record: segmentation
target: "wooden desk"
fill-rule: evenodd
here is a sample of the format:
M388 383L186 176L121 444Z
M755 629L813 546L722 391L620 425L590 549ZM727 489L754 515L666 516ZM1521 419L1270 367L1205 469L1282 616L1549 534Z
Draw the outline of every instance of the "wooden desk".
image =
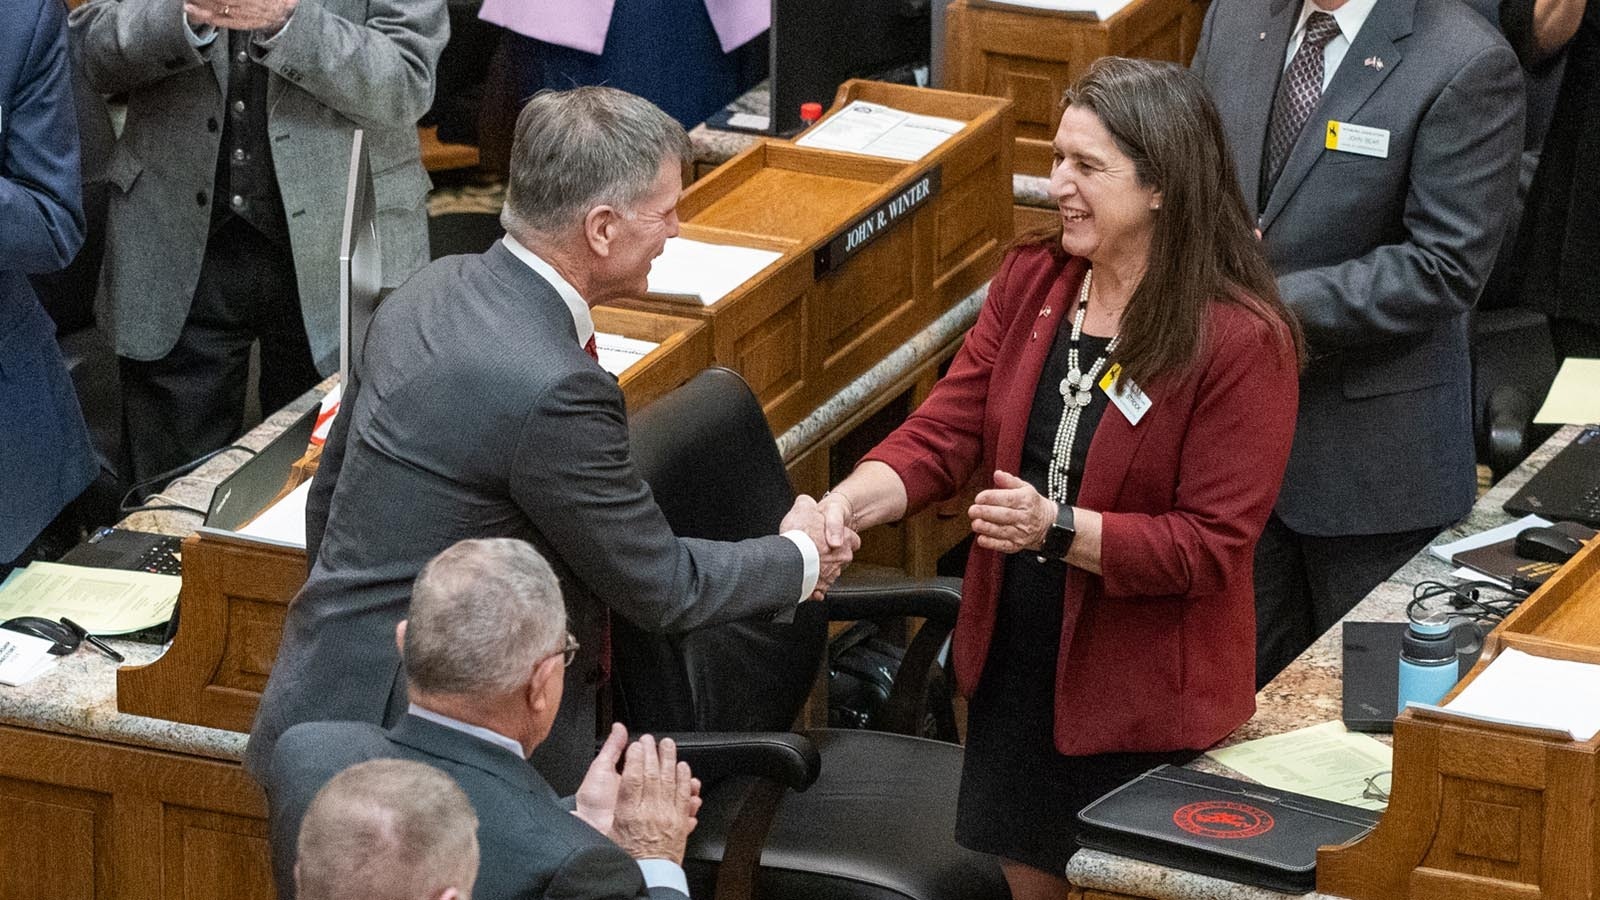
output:
M1197 46L1201 24L1209 0L1133 0L1110 19L1100 22L1037 10L983 3L979 0L952 0L946 12L946 81L949 89L1012 99L1016 126L1013 168L1017 174L1048 176L1051 157L1050 142L1058 126L1062 93L1097 59L1106 56L1144 57L1188 64Z
M1222 742L1225 746L1341 718L1342 628L1334 626L1257 695L1257 714ZM1123 900L1128 897L1155 900L1282 900L1282 894L1095 851L1080 851L1069 861L1067 874L1074 887L1074 897L1083 900ZM1433 543L1445 543L1511 521L1501 507L1531 476L1579 432L1576 426L1565 427L1509 475L1484 495L1462 522L1443 532ZM1378 587L1345 617L1347 621L1404 621L1404 609L1415 583L1425 579L1445 579L1453 568L1424 550ZM1450 900L1537 897L1539 892L1486 890L1465 884L1456 886ZM1220 774L1237 775L1203 757L1193 766ZM1318 892L1304 896L1314 900L1336 896ZM1426 890L1412 896L1430 898L1443 896ZM1319 872L1319 889L1327 888ZM1374 735L1383 741L1391 741L1388 735Z

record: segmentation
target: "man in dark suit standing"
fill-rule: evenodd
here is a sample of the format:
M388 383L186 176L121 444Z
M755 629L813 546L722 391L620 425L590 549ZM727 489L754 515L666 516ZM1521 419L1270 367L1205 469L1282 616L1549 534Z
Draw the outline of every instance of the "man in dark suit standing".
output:
M294 890L282 896L308 900L360 900L367 897L388 900L470 900L479 864L478 822L467 796L449 776L424 763L398 759L378 759L354 765L334 776L315 795L301 822L293 872Z
M698 785L668 739L658 745L647 736L627 747L619 776L627 735L619 724L601 748L575 797L563 801L525 760L550 732L562 701L564 668L575 651L555 574L527 542L503 538L460 542L429 562L417 579L409 619L396 627L412 692L409 711L391 730L356 722L307 722L289 729L277 743L265 786L268 795L274 870L282 892L308 839L300 829L310 799L337 773L362 760L393 757L429 764L452 776L469 797L479 821L480 868L472 893L479 900L551 897L579 900L648 897L658 900L687 900L687 882L681 867L686 838L696 824Z
M251 343L260 343L259 395L263 412L275 411L339 367L338 249L352 133L361 127L371 162L384 286L396 286L429 260L425 201L430 182L422 166L416 122L431 103L436 62L449 34L445 0L88 0L70 13L74 54L96 90L128 94L126 120L107 166L110 195L96 320L114 341L124 404L124 437L132 481L149 479L230 442L241 432Z
M1256 551L1258 681L1263 684L1473 503L1475 483L1467 317L1493 264L1515 189L1524 107L1522 80L1509 45L1482 18L1455 0L1215 0L1208 12L1194 63L1217 102L1245 196L1257 204L1259 228L1283 298L1301 319L1312 357L1302 379L1296 437L1280 497Z
M63 9L59 0L23 0L7 6L5 27L0 28L0 470L6 480L0 503L0 577L31 544L43 528L91 482L98 468L88 432L56 340L54 324L36 296L27 276L60 270L70 264L84 238L78 139Z
M341 719L393 723L405 708L405 685L390 635L404 615L411 583L426 560L465 537L516 536L533 542L562 578L571 628L583 647L567 677L567 704L533 762L558 790L571 791L583 775L604 722L597 722L596 694L609 672L609 614L621 615L645 631L676 632L784 611L829 585L859 541L829 549L814 501L802 495L775 535L736 543L676 538L632 463L623 398L616 381L596 361L590 307L643 292L651 261L677 231L676 209L689 142L681 126L649 102L611 88L585 87L535 96L520 114L503 221L508 236L482 255L447 257L425 268L379 307L324 452L306 509L310 578L288 611L282 644L252 732L246 765L259 774L277 735L298 721Z

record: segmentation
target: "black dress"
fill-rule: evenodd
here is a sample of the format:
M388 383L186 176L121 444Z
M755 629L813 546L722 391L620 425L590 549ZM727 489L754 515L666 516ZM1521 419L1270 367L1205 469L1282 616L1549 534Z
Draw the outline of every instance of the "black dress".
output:
M1063 615L1066 564L1056 561L1042 563L1026 551L1006 558L993 636L979 684L969 704L968 731L957 816L957 841L967 848L1008 858L1060 875L1076 847L1077 813L1088 803L1145 770L1165 762L1180 764L1194 758L1194 753L1118 753L1071 757L1060 754L1053 745L1055 682ZM1064 404L1058 385L1068 370L1069 323L1063 322L1040 377L1028 421L1019 477L1046 494L1049 462ZM1075 499L1092 435L1110 402L1097 384L1079 422L1069 462L1069 498ZM1079 362L1085 369L1105 351L1109 338L1081 336Z

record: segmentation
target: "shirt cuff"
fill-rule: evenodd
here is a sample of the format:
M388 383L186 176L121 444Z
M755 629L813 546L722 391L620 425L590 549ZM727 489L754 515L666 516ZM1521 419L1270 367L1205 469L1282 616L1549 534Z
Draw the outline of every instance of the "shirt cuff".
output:
M183 17L185 34L191 46L198 48L209 46L216 39L218 31L213 25L207 24L196 26L190 21L185 11Z
M816 545L804 531L797 529L782 533L782 536L793 542L800 551L803 561L802 588L797 602L803 602L811 596L817 584L820 572L820 559Z
M684 869L671 860L654 858L636 860L647 888L662 887L677 890L685 896L689 896L689 890Z

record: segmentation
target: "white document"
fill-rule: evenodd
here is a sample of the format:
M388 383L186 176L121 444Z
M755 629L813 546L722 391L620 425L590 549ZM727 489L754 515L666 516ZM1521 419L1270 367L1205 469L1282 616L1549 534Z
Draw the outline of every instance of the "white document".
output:
M311 483L308 479L259 514L248 523L238 530L239 534L261 540L268 543L304 549L306 545L306 507Z
M1332 721L1207 752L1212 759L1266 786L1369 809L1384 809L1387 801L1370 796L1369 781L1392 770L1392 749L1367 735L1347 731L1342 722Z
M595 336L597 353L601 367L613 375L619 377L628 369L658 347L658 343L624 337L620 335L596 332Z
M1600 732L1600 665L1538 657L1510 647L1502 652L1450 702L1441 707L1416 704L1432 711L1464 718L1564 732L1575 741L1588 741Z
M711 306L736 290L783 255L779 252L724 244L714 244L675 236L667 241L662 254L653 260L648 279L647 292Z
M59 658L48 653L54 642L29 635L0 628L0 684L12 686L22 685L54 667Z
M796 139L797 145L821 149L835 150L908 161L920 160L962 129L966 123L957 120L909 113L881 105L857 100Z
M1537 516L1529 515L1515 521L1444 544L1432 546L1429 551L1437 558L1450 564L1456 554L1514 538L1522 531L1528 528L1550 526L1552 522Z
M16 571L0 587L0 620L29 615L55 619L68 616L93 634L109 635L129 633L162 624L170 619L182 582L178 576L35 561L24 569Z
M1600 422L1600 359L1566 358L1554 380L1543 404L1533 421L1540 424L1586 424Z
M1103 21L1114 15L1127 5L1130 0L985 0L984 5L1009 6L1070 14Z

